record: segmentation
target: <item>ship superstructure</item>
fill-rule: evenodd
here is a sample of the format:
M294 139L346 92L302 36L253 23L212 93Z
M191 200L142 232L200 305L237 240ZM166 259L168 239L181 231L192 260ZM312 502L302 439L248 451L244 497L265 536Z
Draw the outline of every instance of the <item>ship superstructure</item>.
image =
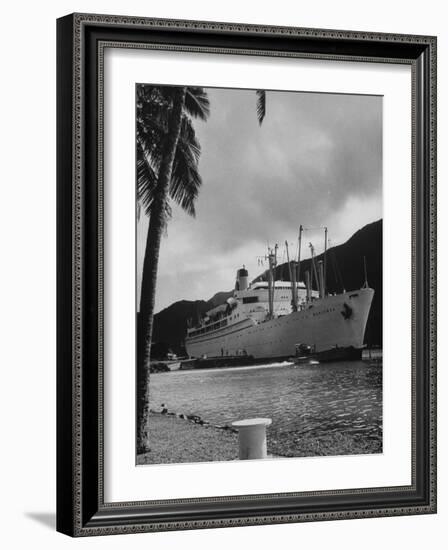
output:
M257 358L280 358L294 356L298 345L306 346L316 354L323 353L330 357L333 350L337 358L350 358L360 357L363 346L364 334L374 292L366 282L362 288L338 294L327 294L325 281L326 269L325 261L314 262L314 250L311 246L312 269L305 273L305 282L300 281L300 262L288 261L291 281L276 281L274 276L277 259L277 246L265 256L269 263L266 281L259 281L249 284L249 274L244 266L238 270L233 294L224 304L209 310L197 326L188 328L185 342L186 350L190 357L205 358L242 355ZM313 291L313 279L317 288Z

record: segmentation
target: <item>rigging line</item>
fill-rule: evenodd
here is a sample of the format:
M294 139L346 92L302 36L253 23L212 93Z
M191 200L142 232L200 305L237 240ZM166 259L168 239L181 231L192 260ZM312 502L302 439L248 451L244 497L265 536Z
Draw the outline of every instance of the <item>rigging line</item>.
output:
M335 268L334 261L333 256L334 258L334 252L332 248L332 244L333 242L331 238L328 238L327 245L326 254L327 252L327 261L331 262L331 265L333 269L334 279L335 277L335 284L337 288L338 283L336 270Z
M340 270L336 255L334 249L333 250L333 255L335 262L336 268L338 272L342 288L343 291L345 291L345 287L343 279L341 270Z
M338 262L335 264L337 265L337 269L338 269L342 285L342 288L345 292L345 286L341 270L340 270Z
M343 287L342 282L339 277L336 267L336 260L335 256L334 251L331 251L331 262L335 278L335 281L336 287L340 286L342 290Z
M343 282L341 278L339 277L338 273L338 269L337 261L334 249L334 244L332 239L328 239L328 248L327 252L331 258L331 263L333 270L333 271L335 278L335 284L337 288L340 284L342 291L343 289Z

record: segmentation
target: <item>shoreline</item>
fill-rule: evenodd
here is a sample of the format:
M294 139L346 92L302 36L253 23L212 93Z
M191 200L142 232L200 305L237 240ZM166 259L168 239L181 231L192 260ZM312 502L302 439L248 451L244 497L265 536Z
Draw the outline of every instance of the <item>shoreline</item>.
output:
M151 411L149 432L151 451L137 455L136 465L190 463L238 460L238 432L230 426L211 425L196 415L174 414L165 408L160 411ZM356 455L382 453L382 440L378 438L362 438L358 433L331 433L316 435L310 433L288 432L268 430L267 437L268 455L279 458Z
M302 365L306 366L332 363L334 361L315 361L312 357L307 361L300 363L295 363L295 357L291 357L260 359L252 359L244 361L239 357L240 361L228 364L224 361L220 364L212 364L213 361L220 362L221 357L202 360L204 364L202 366L192 365L201 361L197 359L184 360L183 363L189 363L193 366L186 368L181 366L182 361L170 361L158 360L151 364L151 374L157 374L180 373L220 371L256 369L261 368L283 367L298 366ZM383 367L382 347L377 349L364 349L362 355L358 361L363 362L367 367ZM173 369L173 364L180 365ZM231 357L228 359L236 359L236 357ZM209 366L206 362L210 362Z

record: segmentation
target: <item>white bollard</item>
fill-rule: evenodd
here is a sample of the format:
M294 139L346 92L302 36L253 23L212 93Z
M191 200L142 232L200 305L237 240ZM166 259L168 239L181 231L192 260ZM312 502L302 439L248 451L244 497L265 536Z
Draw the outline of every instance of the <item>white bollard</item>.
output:
M269 418L253 418L232 422L232 426L238 429L239 435L239 460L252 459L260 459L267 458L267 450L266 427L270 425L273 421Z

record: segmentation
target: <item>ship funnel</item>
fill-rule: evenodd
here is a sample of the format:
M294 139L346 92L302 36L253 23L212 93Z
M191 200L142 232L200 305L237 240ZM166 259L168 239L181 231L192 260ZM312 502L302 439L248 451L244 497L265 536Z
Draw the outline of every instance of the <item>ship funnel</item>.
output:
M246 290L248 287L248 272L244 265L243 264L243 268L239 269L238 268L236 279L235 290L240 291Z

